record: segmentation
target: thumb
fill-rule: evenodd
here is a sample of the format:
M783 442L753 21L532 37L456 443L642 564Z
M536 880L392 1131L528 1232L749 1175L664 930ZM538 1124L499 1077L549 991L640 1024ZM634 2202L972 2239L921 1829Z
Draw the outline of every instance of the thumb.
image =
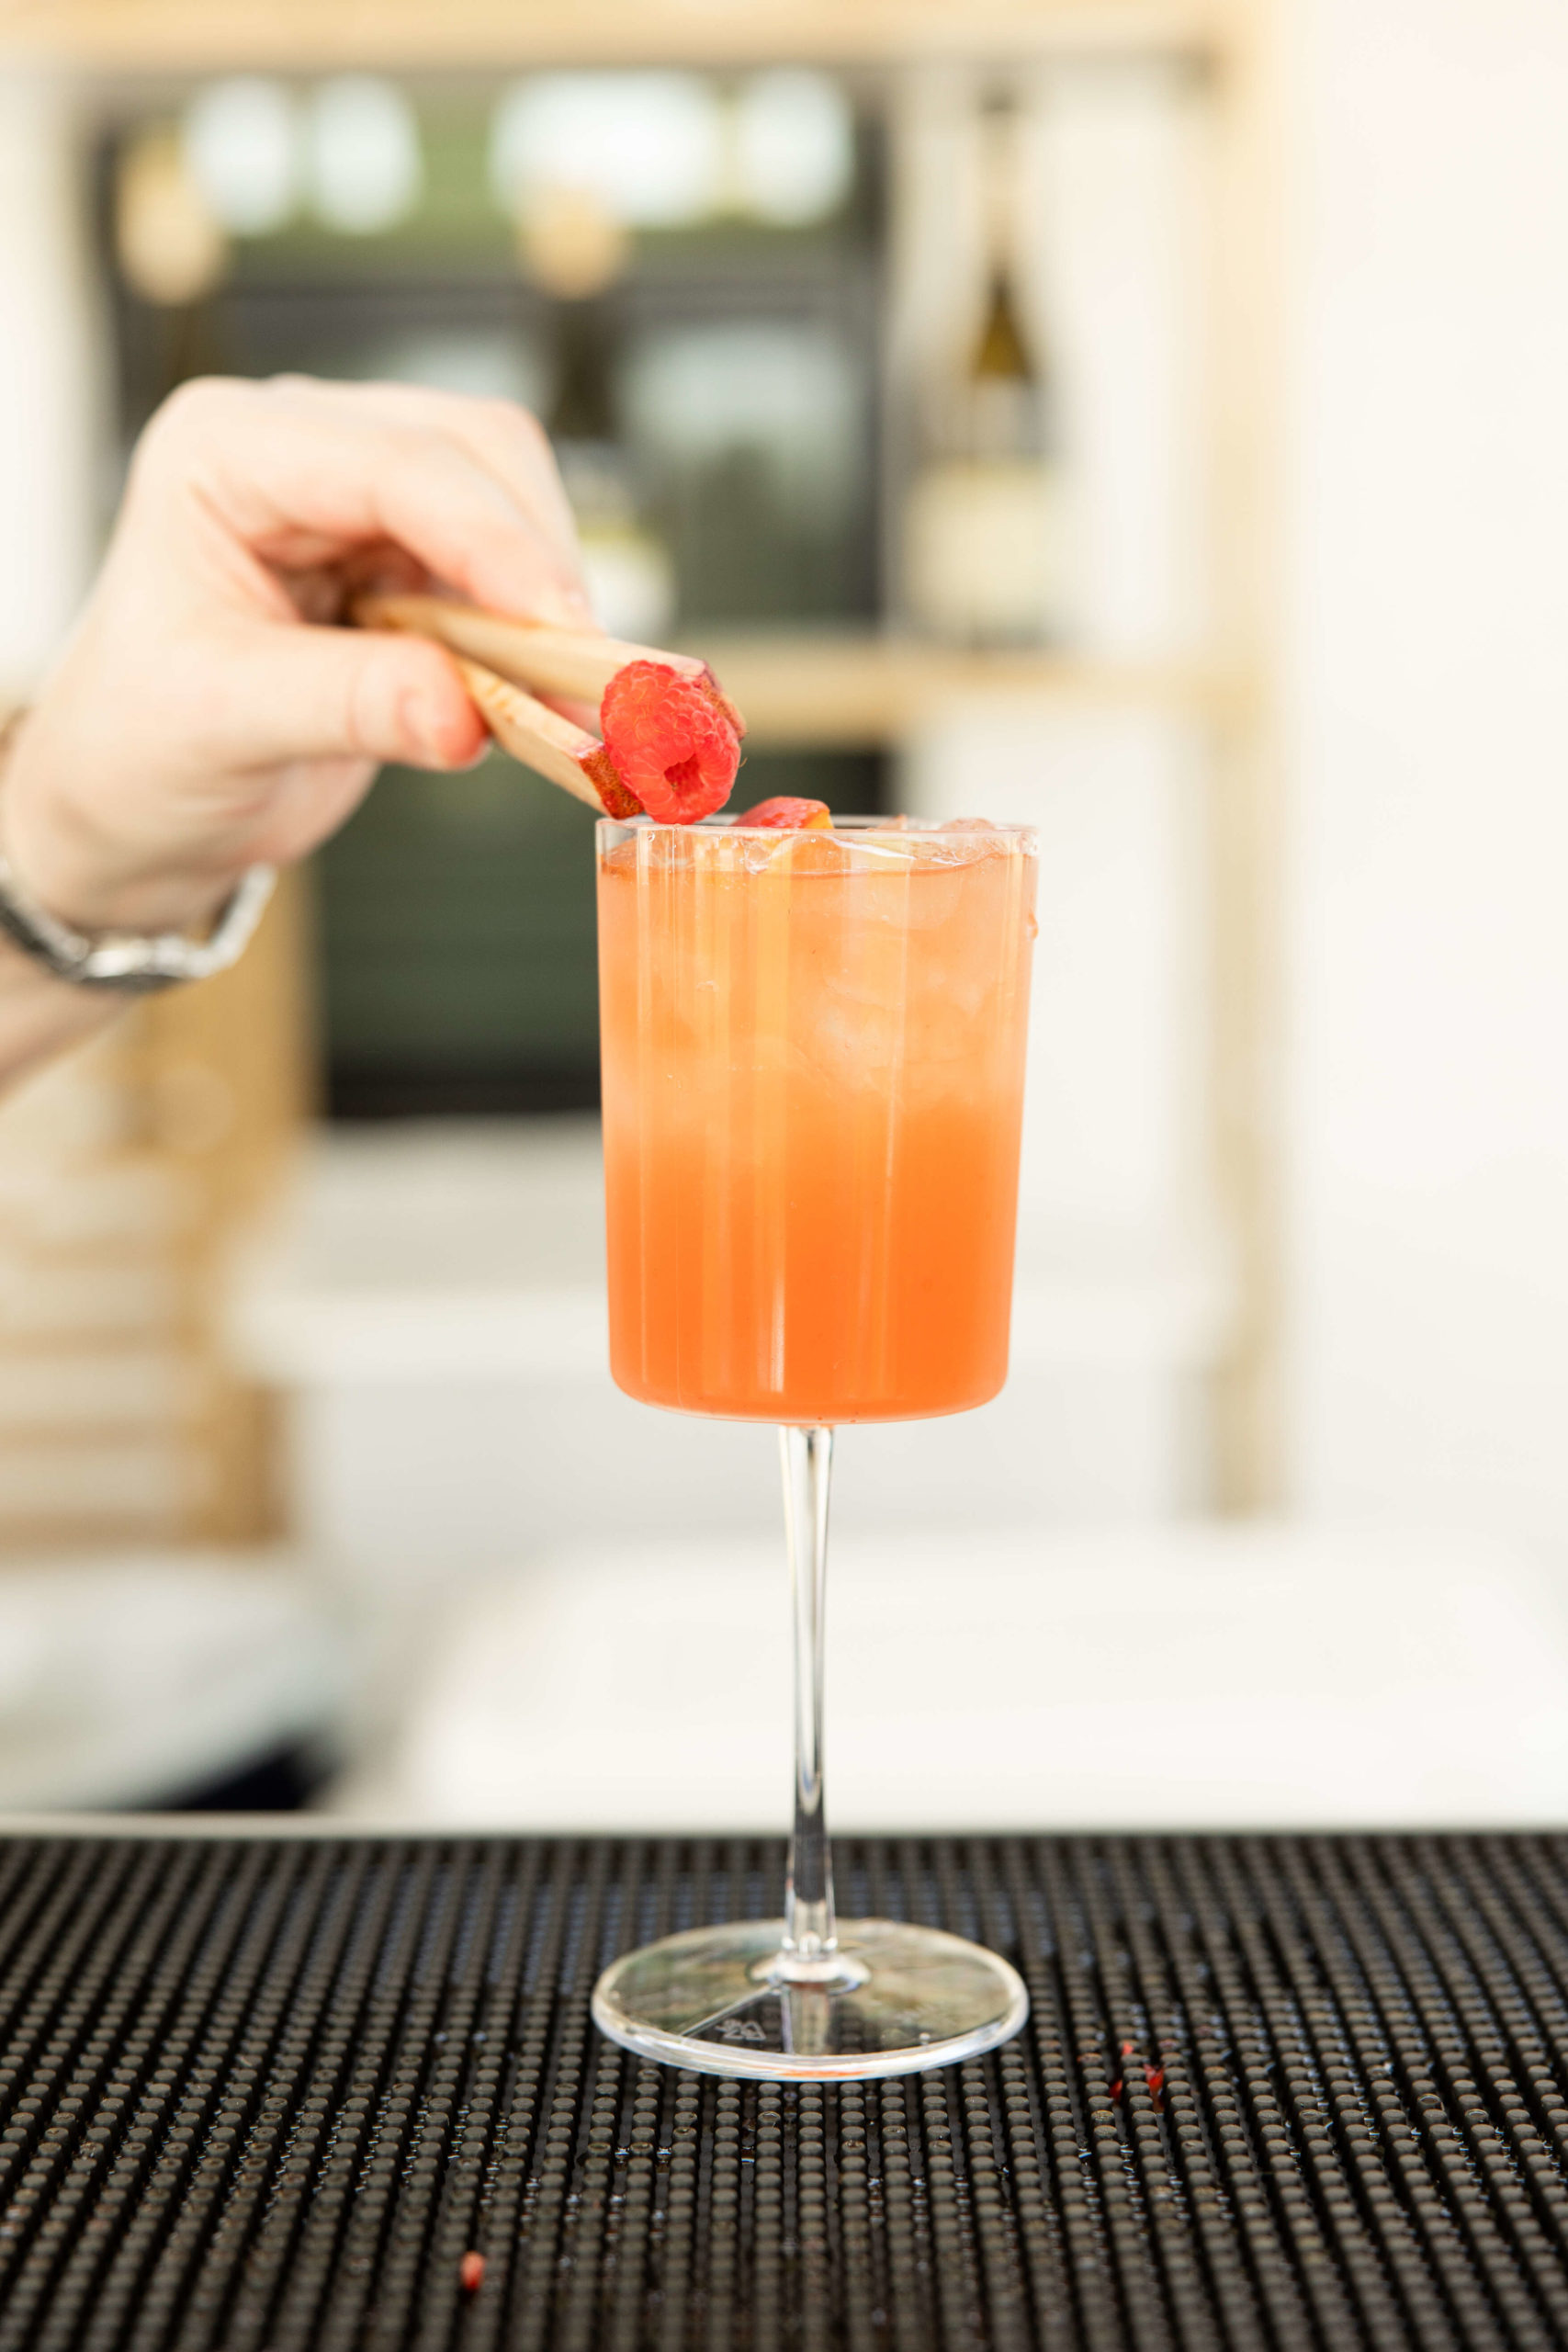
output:
M468 764L481 749L488 732L448 654L428 640L373 632L300 626L273 629L225 652L220 698L220 721L231 758L250 767L301 758L354 757L442 768Z

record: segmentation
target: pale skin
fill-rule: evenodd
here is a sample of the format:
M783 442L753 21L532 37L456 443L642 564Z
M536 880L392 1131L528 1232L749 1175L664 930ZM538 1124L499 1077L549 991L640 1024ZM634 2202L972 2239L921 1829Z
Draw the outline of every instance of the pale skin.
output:
M252 863L288 864L309 854L352 813L383 761L446 770L468 765L483 751L485 729L446 653L415 638L367 635L333 627L347 591L368 579L443 585L491 608L579 628L592 626L569 508L545 436L532 417L512 404L391 385L339 386L286 378L267 383L209 380L184 386L153 418L138 448L112 541L79 625L11 743L0 775L0 848L34 899L83 933L204 931ZM55 980L0 936L0 1084L113 1018L124 1001Z

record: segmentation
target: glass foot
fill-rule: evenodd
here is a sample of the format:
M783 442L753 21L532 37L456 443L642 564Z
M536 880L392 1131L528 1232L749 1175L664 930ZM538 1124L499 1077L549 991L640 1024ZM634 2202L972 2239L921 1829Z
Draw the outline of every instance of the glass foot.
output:
M907 1923L841 1919L829 1973L819 1961L784 1973L784 1921L730 1923L683 1932L622 1957L601 1976L592 1999L594 2020L608 2038L643 2056L715 2075L777 2081L887 2076L950 2064L992 2049L1011 2037L1028 2018L1028 1995L1017 1973L995 1953L946 1933Z

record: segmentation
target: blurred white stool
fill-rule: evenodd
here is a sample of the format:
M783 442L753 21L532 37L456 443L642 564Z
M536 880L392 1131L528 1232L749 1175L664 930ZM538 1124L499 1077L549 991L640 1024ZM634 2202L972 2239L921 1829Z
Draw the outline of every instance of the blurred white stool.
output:
M367 1607L396 1607L445 1591L455 1574L502 1570L556 1544L634 1544L649 1532L771 1537L778 1511L773 1430L758 1425L650 1412L614 1387L607 1365L602 1157L595 1120L547 1119L449 1126L446 1122L318 1133L279 1222L236 1276L230 1334L238 1362L288 1396L293 1521L304 1547L357 1581ZM1190 1487L1191 1385L1214 1357L1231 1314L1231 1281L1213 1251L1171 1242L1098 1255L1085 1244L1051 1261L1020 1263L1009 1386L991 1405L932 1421L862 1427L841 1451L836 1506L843 1527L921 1527L979 1510L994 1526L1173 1516Z
M15 1812L159 1805L231 1779L248 1767L330 1736L348 1683L346 1652L311 1583L277 1556L171 1552L0 1567L0 1809Z
M1568 1814L1568 1611L1541 1568L1504 1548L1423 1535L1193 1526L1145 1532L927 1533L837 1544L829 1584L829 1815L836 1826L882 1830L1098 1826L1323 1826L1561 1822ZM384 1768L340 1789L333 1808L426 1823L542 1830L770 1830L786 1827L790 1787L788 1612L782 1544L712 1542L567 1551L457 1599Z

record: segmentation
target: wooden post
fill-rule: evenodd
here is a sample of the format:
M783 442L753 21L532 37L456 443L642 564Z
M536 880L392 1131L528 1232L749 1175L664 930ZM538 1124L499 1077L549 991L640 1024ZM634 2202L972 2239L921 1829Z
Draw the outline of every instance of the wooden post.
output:
M1285 1499L1280 1365L1283 1289L1279 1067L1281 1046L1279 729L1273 649L1278 634L1282 238L1279 175L1278 30L1273 0L1237 0L1229 37L1215 62L1217 150L1215 308L1213 356L1218 657L1245 690L1213 730L1211 820L1213 1160L1222 1220L1236 1259L1238 1308L1231 1341L1210 1382L1213 1503L1229 1513L1275 1509Z
M306 877L298 871L282 876L274 901L247 953L231 970L198 986L150 1001L140 1018L139 1076L153 1148L193 1180L197 1211L183 1232L175 1266L182 1349L190 1363L193 1408L188 1432L194 1476L180 1532L192 1540L254 1542L284 1532L273 1400L233 1371L220 1328L225 1280L231 1253L286 1182L314 1102L314 1056L309 1011L310 949Z

